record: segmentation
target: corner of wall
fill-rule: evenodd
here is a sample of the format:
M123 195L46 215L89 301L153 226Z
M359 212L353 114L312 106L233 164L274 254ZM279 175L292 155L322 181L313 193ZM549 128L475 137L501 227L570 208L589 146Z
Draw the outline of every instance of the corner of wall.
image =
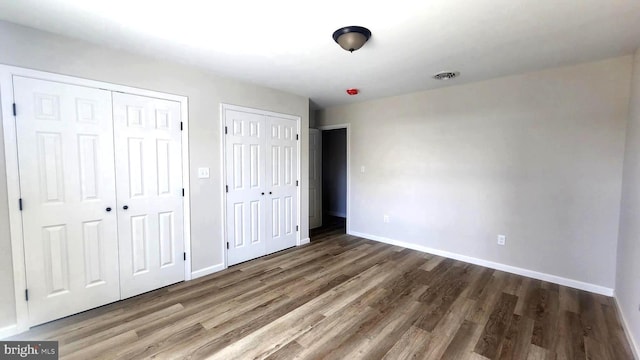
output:
M640 359L640 316L637 311L637 305L640 301L640 285L637 281L637 272L640 268L637 264L637 259L640 254L640 246L637 239L640 235L640 226L636 225L636 219L640 214L640 185L637 181L640 177L640 166L638 162L638 154L640 150L640 48L638 48L633 57L633 66L630 84L630 98L628 108L624 153L620 211L620 218L618 230L616 262L615 301L617 309L623 328L636 359Z

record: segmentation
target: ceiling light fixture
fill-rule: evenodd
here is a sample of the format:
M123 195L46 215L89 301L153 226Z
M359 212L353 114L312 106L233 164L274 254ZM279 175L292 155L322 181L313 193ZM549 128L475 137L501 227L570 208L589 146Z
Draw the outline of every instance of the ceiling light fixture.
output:
M371 31L366 28L359 26L347 26L337 30L333 33L333 37L334 41L340 45L344 49L348 51L352 52L361 48L368 40L371 36Z

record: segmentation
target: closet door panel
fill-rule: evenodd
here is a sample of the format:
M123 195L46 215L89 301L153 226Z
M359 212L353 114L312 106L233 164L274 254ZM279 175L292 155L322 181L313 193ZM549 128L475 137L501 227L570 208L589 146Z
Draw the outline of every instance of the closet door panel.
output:
M266 121L268 135L266 140L267 156L267 182L269 186L269 199L270 205L269 210L266 214L267 220L267 254L295 246L297 242L297 228L298 223L297 206L298 201L297 172L298 155L297 150L297 122L289 119L267 116Z
M14 100L18 109L16 119L23 223L27 285L29 292L29 322L32 326L116 301L120 299L118 257L115 185L111 93L103 90L15 76L14 81Z
M264 142L264 117L260 115L239 111L225 110L225 116L226 136L225 140L226 192L226 240L228 244L227 259L227 265L232 265L262 256L266 254L265 231L265 205L266 193Z
M184 262L182 175L180 115L180 106L177 102L114 92L113 102L118 210L118 224L120 251L120 279L123 299L184 280Z

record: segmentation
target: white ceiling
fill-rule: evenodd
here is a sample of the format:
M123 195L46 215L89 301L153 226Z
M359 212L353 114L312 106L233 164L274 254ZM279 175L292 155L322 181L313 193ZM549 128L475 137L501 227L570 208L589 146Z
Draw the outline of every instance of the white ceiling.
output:
M0 19L96 43L202 67L219 74L306 96L319 108L469 82L556 66L595 60L631 53L640 46L640 0L397 0L393 1L341 0L306 1L302 0L167 1L159 0L0 0ZM351 54L341 49L332 39L333 31L347 25L363 25L372 31L372 38L363 48ZM431 79L432 74L442 70L461 71L461 78L444 82ZM355 86L362 91L357 97L349 97L344 91Z

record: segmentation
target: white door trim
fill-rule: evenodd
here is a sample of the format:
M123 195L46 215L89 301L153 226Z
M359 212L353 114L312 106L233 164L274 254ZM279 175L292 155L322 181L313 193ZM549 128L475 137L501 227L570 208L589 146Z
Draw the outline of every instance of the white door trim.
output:
M181 120L183 124L182 138L183 184L185 194L183 203L184 219L184 233L185 251L188 255L184 265L185 273L185 281L192 279L191 268L190 206L189 176L188 117L188 97L104 82L97 81L6 65L0 64L0 102L4 142L9 214L13 265L16 318L15 334L29 330L29 318L27 302L25 298L26 280L26 274L21 212L18 205L18 198L16 194L20 194L19 174L16 130L13 112L13 76L20 76L81 86L175 101L181 103ZM4 336L11 336L7 332Z
M342 129L346 129L346 138L347 160L346 159L347 172L346 176L347 186L346 213L346 233L350 235L350 227L351 215L350 211L351 207L350 205L351 201L351 145L350 137L351 135L350 128L350 124L336 124L334 125L318 126L317 129L322 131L329 130Z
M301 178L301 117L297 116L242 106L221 103L220 110L220 142L221 146L220 157L220 180L221 186L220 188L222 201L221 204L222 224L221 229L221 248L223 255L223 269L228 268L226 241L227 237L226 216L226 209L227 199L225 185L226 187L226 171L225 156L226 152L225 123L225 110L231 110L267 116L272 116L296 121L296 125L298 138L297 145L297 179L299 183L297 191L297 222L298 230L296 236L296 245L299 246L303 245L300 235L301 231L300 227L301 221L301 187L307 185L302 183Z

